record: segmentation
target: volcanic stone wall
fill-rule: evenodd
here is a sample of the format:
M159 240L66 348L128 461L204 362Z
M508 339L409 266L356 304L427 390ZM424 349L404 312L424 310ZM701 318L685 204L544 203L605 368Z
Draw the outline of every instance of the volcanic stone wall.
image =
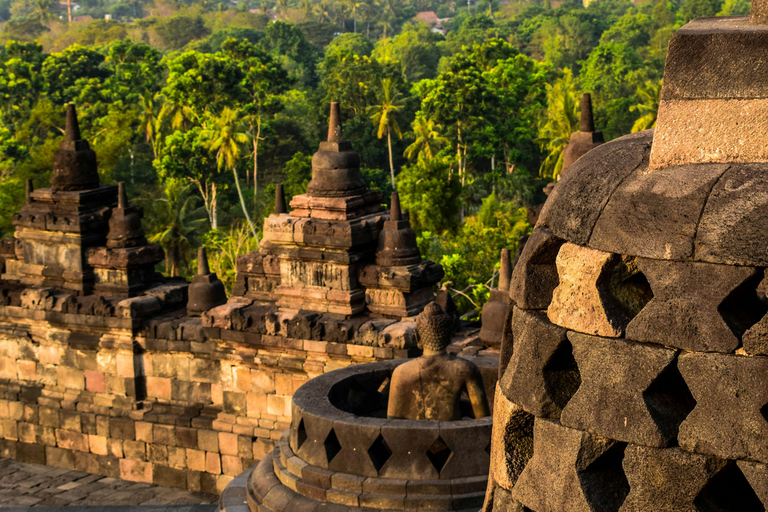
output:
M290 424L292 393L311 377L352 364L406 357L413 344L412 323L367 318L351 321L309 313L277 313L274 307L254 306L248 301L226 304L198 318L184 317L187 283L170 281L147 290L144 295L129 299L79 296L49 288L28 288L6 284L0 293L0 456L137 481L217 493L235 476L266 455Z
M764 511L768 502L768 305L758 293L768 262L766 246L754 235L758 225L764 230L768 181L763 164L705 164L649 170L648 161L653 132L645 132L608 143L583 156L555 187L515 269L510 288L513 305L507 314L499 390L496 394L490 485L485 512L611 512L660 511L741 512Z

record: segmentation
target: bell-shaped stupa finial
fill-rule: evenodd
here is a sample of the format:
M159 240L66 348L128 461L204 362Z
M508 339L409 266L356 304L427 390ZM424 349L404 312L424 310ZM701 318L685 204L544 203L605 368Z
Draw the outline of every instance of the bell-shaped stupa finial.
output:
M118 182L118 208L123 208L123 209L128 207L128 201L126 192L124 182Z
M34 190L33 179L29 177L26 181L26 202L27 204L32 203L32 193Z
M343 141L340 114L340 106L339 102L332 102L330 109L330 116L327 142L339 142Z
M279 215L288 213L287 210L286 200L285 199L283 185L277 183L275 193L275 206L274 213Z
M210 270L206 250L203 246L198 249L198 270L197 275L202 276L210 274Z
M391 198L390 217L390 221L399 221L403 220L401 211L401 207L398 192L394 191L396 192L392 192Z
M579 127L579 131L584 132L595 132L595 127L593 115L591 96L590 93L583 93L581 100L581 110Z
M82 140L75 105L69 102L66 109L66 115L65 138L66 141L75 141Z
M218 278L215 273L210 272L206 251L204 247L198 248L198 270L197 275L193 277L192 282L188 289L187 313L191 316L201 316L204 312L227 302L226 291L224 285Z
M74 104L68 104L66 110L66 120L65 135L54 157L54 164L51 179L51 185L54 191L69 191L95 189L99 187L99 180L96 155L90 148L88 142L82 138L79 126L76 110Z
M505 248L501 250L501 255L498 290L507 291L509 290L512 273L512 264L509 249Z

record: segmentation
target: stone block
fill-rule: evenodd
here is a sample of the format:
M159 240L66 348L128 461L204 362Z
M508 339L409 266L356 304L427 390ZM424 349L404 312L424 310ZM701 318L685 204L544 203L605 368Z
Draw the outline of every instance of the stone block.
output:
M186 488L186 472L182 470L155 464L153 468L152 475L152 483L159 486L184 489Z
M206 452L206 462L205 471L212 474L221 474L221 464L220 455L217 453Z
M170 425L155 424L153 427L153 435L154 443L162 445L171 446L175 446L176 442L175 427Z
M621 467L624 445L609 439L561 426L549 420L536 419L534 426L534 445L533 456L521 474L512 490L512 497L530 509L539 512L588 512L617 510L629 492L629 485Z
M647 168L653 132L643 132L614 140L599 146L581 158L564 173L550 194L542 210L537 226L549 228L553 235L577 244L586 244L599 217L612 194L625 179L636 169L642 166Z
M526 309L547 309L552 299L552 294L559 282L556 261L557 255L564 241L554 236L547 230L541 227L536 227L524 246L517 264L514 269L509 289L511 301L521 308Z
M381 431L381 442L386 444L387 450L379 450L385 453L391 453L379 470L379 477L391 479L412 479L416 477L430 479L440 478L441 463L434 463L428 455L430 451L445 450L438 439L440 435L439 423L430 421L408 420L402 420L395 424L382 426Z
M338 421L334 423L334 431L340 442L340 451L333 459L329 465L330 470L370 477L376 477L386 460L387 449L380 450L382 441L378 439L381 435L379 423L363 417L356 417L354 421Z
M95 454L100 455L106 456L108 454L107 445L107 437L103 436L93 435L89 435L89 443L90 451Z
M534 417L508 399L502 390L497 387L494 400L494 420L491 439L490 462L490 470L489 479L507 488L511 489L533 454L533 437Z
M559 282L553 293L552 301L547 310L548 317L554 324L583 333L609 337L622 337L627 324L645 305L651 299L652 294L636 263L634 258L600 251L567 243L561 247L556 260Z
M85 385L86 390L96 393L106 393L106 386L103 372L89 370L85 370L84 375L86 384Z
M702 510L697 507L696 499L701 491L720 470L725 467L726 461L713 457L689 453L678 448L660 449L630 445L626 448L623 464L623 468L630 485L630 492L620 510L622 512L637 512L651 510L661 512L693 511Z
M660 169L636 169L618 188L611 196L596 224L589 240L590 247L613 253L628 254L650 258L673 260L682 260L692 258L694 251L694 243L701 213L713 187L729 166L725 164L709 164L705 165L685 165L665 167Z
M58 447L74 451L88 452L89 448L88 435L66 430L56 429L55 433Z
M59 386L68 390L79 390L81 391L85 389L85 381L83 372L77 369L65 366L60 366L56 368L57 376L57 382Z
M714 186L701 216L696 238L696 250L695 259L715 263L749 266L768 266L768 251L759 241L766 224L765 212L768 205L768 181L762 164L750 164L732 163L719 182ZM749 194L744 193L745 188L749 188Z
M46 464L46 453L45 446L33 443L19 442L16 448L16 459L22 462L36 464Z
M768 421L765 414L765 407L768 402L768 385L765 380L768 373L768 359L720 354L703 354L690 353L680 356L678 365L681 373L696 400L696 406L681 425L678 436L680 445L684 450L732 459L747 459L768 462Z
M543 312L527 311L515 307L512 319L512 340L514 340L514 350L506 370L500 381L501 389L510 400L531 414L541 417L559 418L561 411L581 383L579 371L572 354L572 347L566 335L566 330L551 323Z
M129 418L113 417L109 419L109 434L112 439L120 439L135 440L135 421Z
M170 401L172 398L171 378L155 377L150 376L146 377L147 393L148 397L157 398Z
M627 338L648 343L654 343L694 351L732 352L740 346L740 336L766 313L766 306L758 298L755 289L764 275L755 268L719 265L696 262L674 262L640 259L637 264L647 278L653 292L653 298L631 322L627 328Z
M206 456L204 451L192 449L186 449L186 461L188 468L193 470L202 472L206 470Z
M695 401L676 367L676 351L622 340L602 338L571 332L567 335L573 344L573 353L579 368L582 380L581 385L563 410L560 420L563 426L591 432L617 440L648 446L663 447L674 441L680 424L695 406Z
M45 447L46 459L46 465L72 470L76 469L75 468L74 452L66 449L47 446Z

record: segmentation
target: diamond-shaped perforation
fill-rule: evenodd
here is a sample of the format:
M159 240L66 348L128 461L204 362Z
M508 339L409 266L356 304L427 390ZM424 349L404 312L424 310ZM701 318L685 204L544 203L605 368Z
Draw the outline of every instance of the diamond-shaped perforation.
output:
M324 442L324 446L328 463L332 461L341 450L341 446L339 441L333 429L331 429L326 438Z
M367 452L376 470L380 471L383 466L388 461L392 454L391 450L380 433L379 435L372 443Z
M697 510L705 512L756 512L765 510L764 506L741 471L736 464L731 462L712 478L702 490L693 502Z
M305 426L303 418L302 418L299 423L296 431L297 437L296 436L297 441L296 450L299 450L307 439L307 435Z
M768 404L765 404L760 410L760 412L764 419L768 422Z
M453 453L445 442L440 436L431 445L426 454L432 464L438 473L440 473L450 459Z

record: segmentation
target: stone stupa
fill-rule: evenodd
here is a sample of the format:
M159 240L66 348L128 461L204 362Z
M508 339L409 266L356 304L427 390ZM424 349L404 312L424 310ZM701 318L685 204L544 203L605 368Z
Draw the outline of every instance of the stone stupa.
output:
M654 511L747 512L767 510L768 498L768 305L755 293L768 265L768 143L768 91L763 62L768 51L768 7L764 0L754 0L751 17L698 18L681 28L670 41L656 129L616 139L589 151L567 171L552 192L515 269L510 288L512 311L502 342L512 349L495 397L491 476L484 512L637 512Z

